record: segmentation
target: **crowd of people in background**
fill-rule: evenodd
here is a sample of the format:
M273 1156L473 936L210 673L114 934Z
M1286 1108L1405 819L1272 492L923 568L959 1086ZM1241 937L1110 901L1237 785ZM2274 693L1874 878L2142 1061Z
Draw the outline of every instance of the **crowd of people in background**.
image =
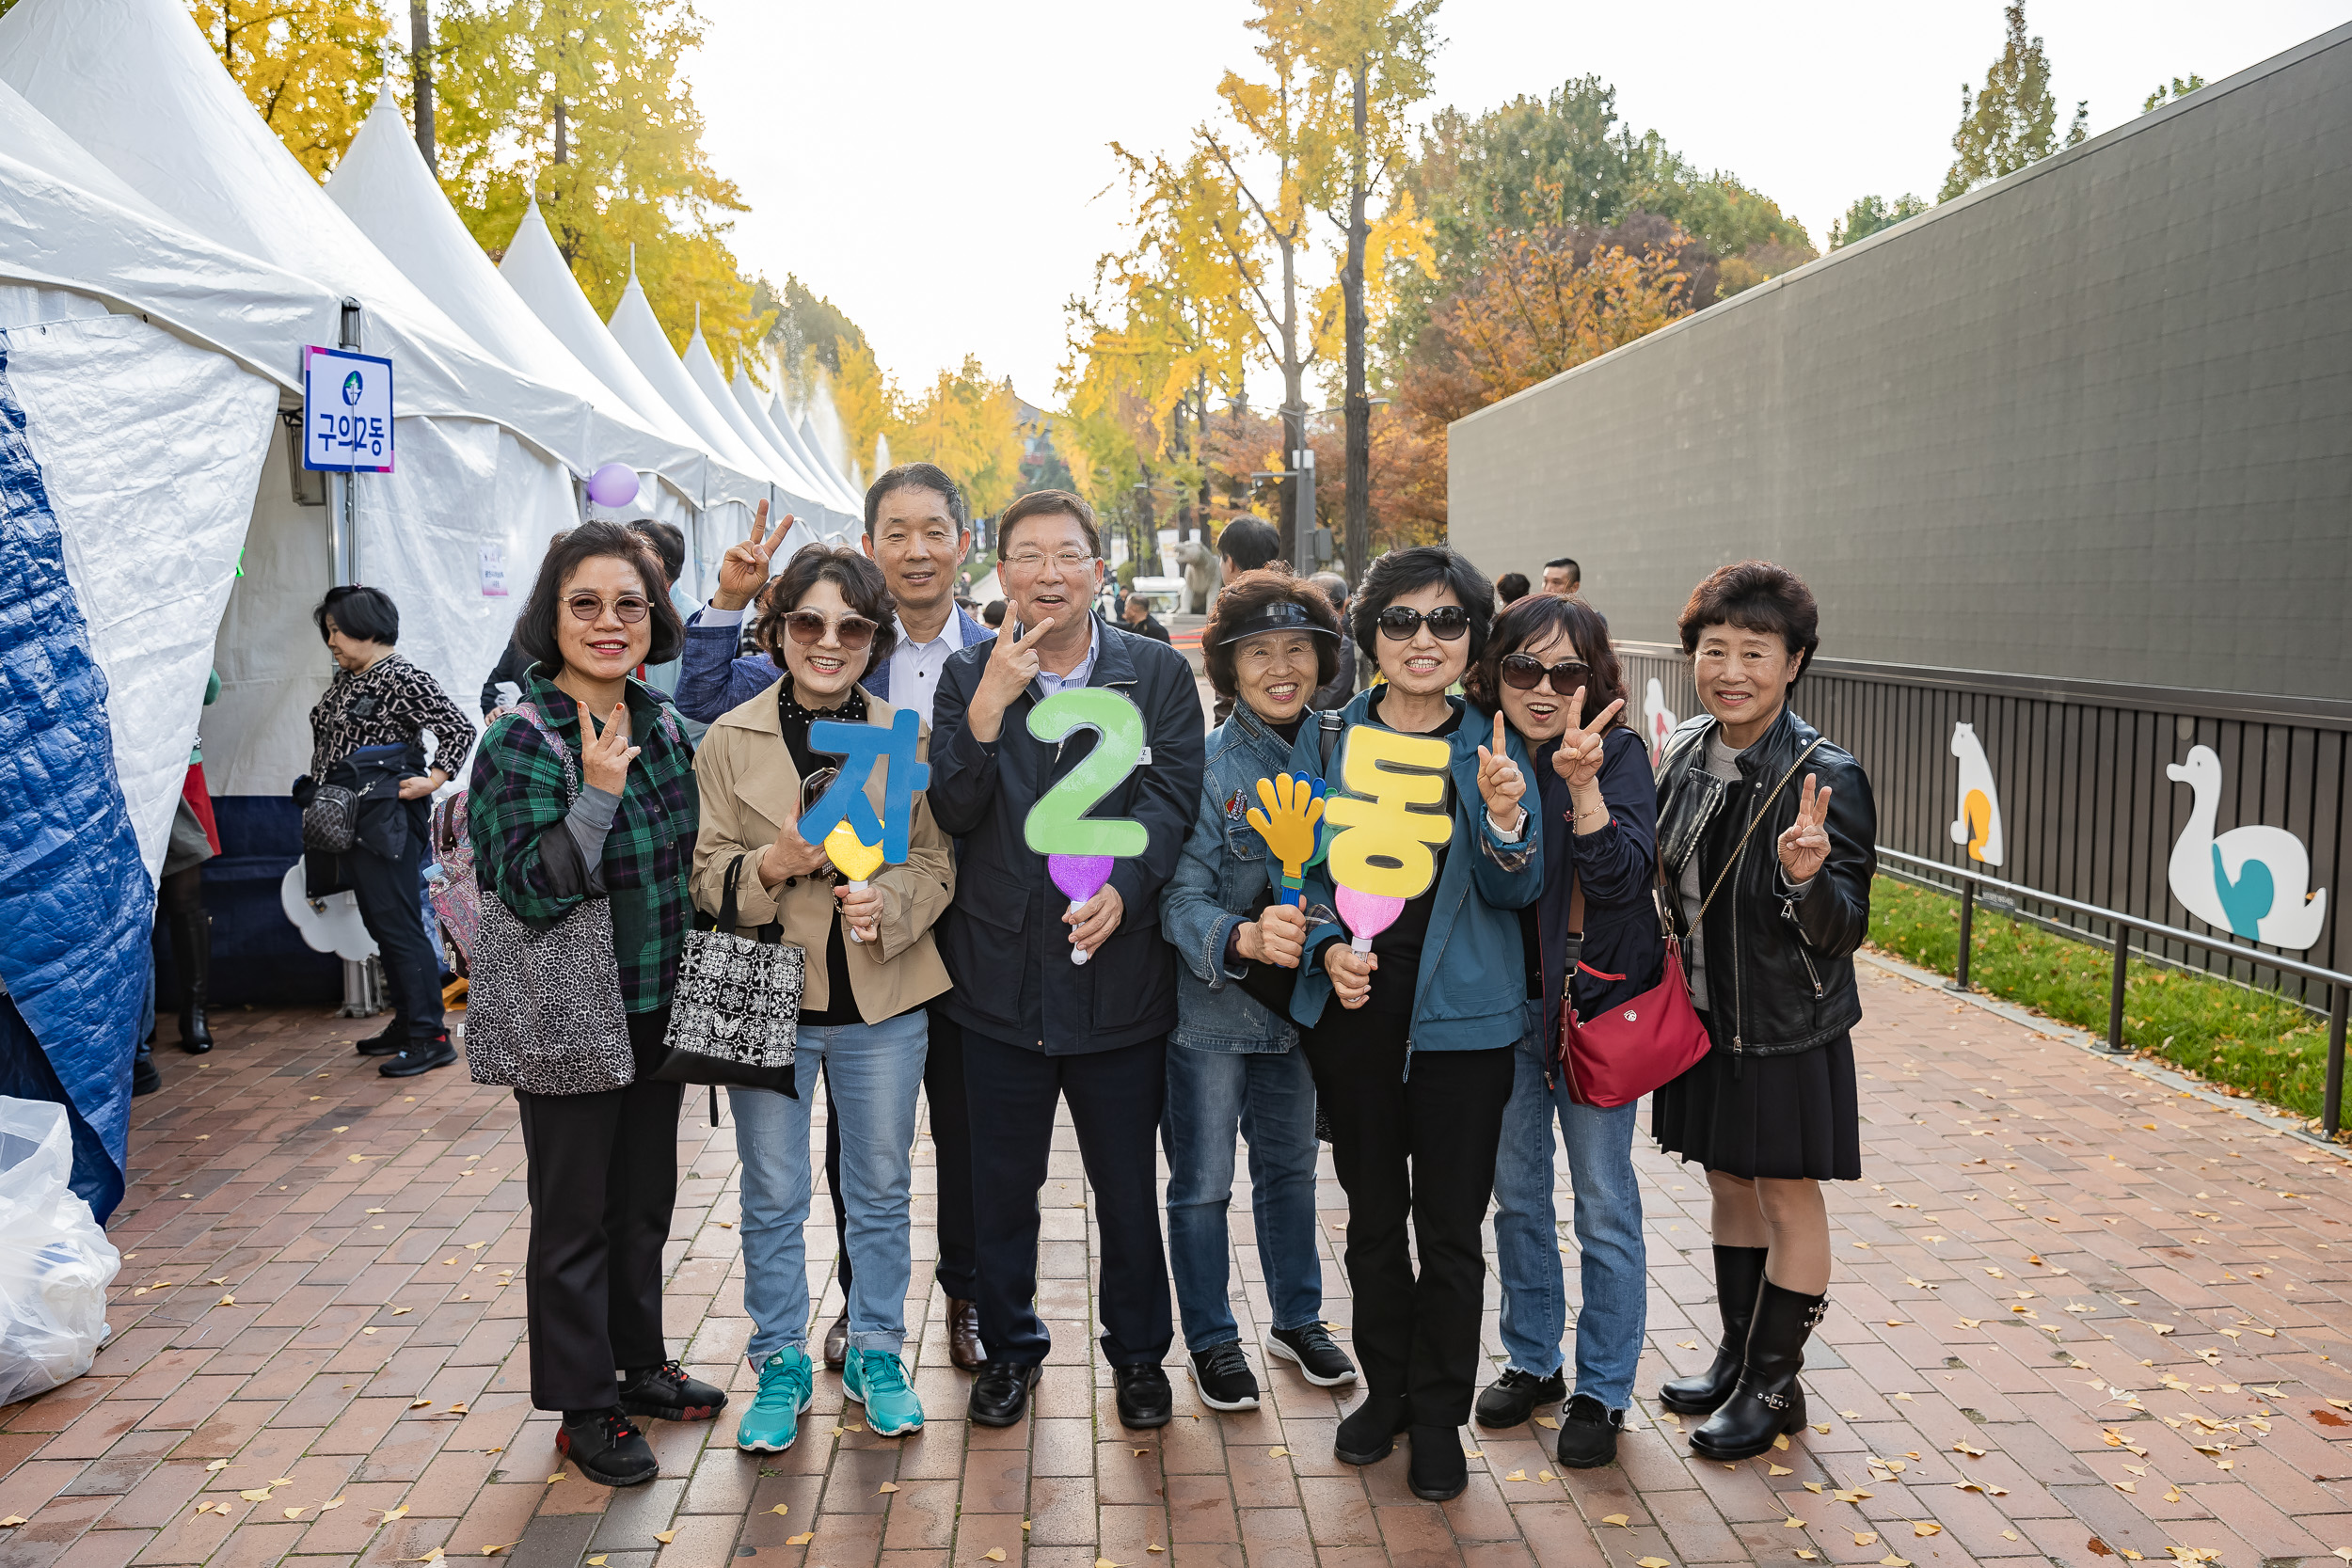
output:
M974 1423L1021 1421L1051 1350L1036 1298L1040 1209L1057 1107L1069 1107L1100 1233L1096 1308L1120 1422L1143 1430L1171 1419L1170 1341L1208 1409L1254 1409L1277 1361L1314 1386L1365 1388L1335 1432L1337 1458L1368 1465L1407 1439L1413 1493L1445 1499L1467 1484L1462 1426L1513 1427L1556 1406L1560 1464L1591 1468L1613 1460L1645 1333L1646 1263L1632 1152L1640 1100L1590 1093L1569 1045L1599 1022L1679 1008L1698 1053L1648 1095L1660 1146L1707 1170L1722 1337L1710 1366L1659 1391L1706 1456L1744 1458L1804 1426L1803 1348L1825 1307L1830 1251L1820 1182L1859 1178L1852 954L1866 934L1875 832L1868 780L1789 705L1819 641L1817 606L1796 575L1764 561L1721 567L1696 584L1678 626L1701 708L1654 753L1626 719L1625 676L1572 558L1495 580L1442 545L1389 551L1356 582L1292 572L1270 526L1239 517L1217 537L1225 577L1199 638L1215 715L1147 596L1110 593L1095 516L1074 494L1031 492L995 520L1003 596L974 616L957 597L972 537L962 491L938 467L914 463L875 481L857 548L811 546L780 562L764 506L700 605L678 592L684 540L662 524L582 523L550 547L481 705L489 722L467 770L466 834L482 896L517 934L472 996L537 1031L476 1078L513 1084L529 1153L531 1391L586 1475L622 1486L659 1469L639 1421L714 1418L730 1400L668 1354L660 1304L683 1079L665 1045L690 927L802 954L795 1056L779 1080L728 1081L740 1179L752 1396L735 1432L745 1451L789 1449L824 1369L884 1435L923 1424L905 1358L919 1090L937 1158L937 1280ZM310 858L312 886L349 886L384 957L393 1019L358 1048L398 1077L454 1061L418 894L427 807L472 729L435 682L397 654L398 610L374 588L340 588L317 611L338 672L313 715L314 766L299 793L358 801L352 846ZM1277 775L1330 780L1356 730L1440 742L1443 820L1430 883L1370 941L1350 941L1321 865L1293 900L1248 809ZM1023 824L1079 754L1030 734L1028 713L1060 690L1119 691L1141 715L1144 759L1092 811L1141 824L1147 846L1083 901L1057 891ZM815 725L890 726L912 711L926 768L903 861L850 879L799 829L839 758ZM1254 1363L1231 1301L1229 1215L1238 1141L1246 1149L1269 1318ZM1348 1347L1327 1323L1314 1185L1323 1143L1347 1199ZM821 1156L841 1246L842 1310L816 1339L804 1237ZM1482 1227L1492 1206L1505 1366L1481 1389ZM1559 1148L1570 1170L1581 1302L1571 1332L1553 1188ZM811 1132L817 1084L829 1105L822 1156ZM608 952L582 973L546 957Z

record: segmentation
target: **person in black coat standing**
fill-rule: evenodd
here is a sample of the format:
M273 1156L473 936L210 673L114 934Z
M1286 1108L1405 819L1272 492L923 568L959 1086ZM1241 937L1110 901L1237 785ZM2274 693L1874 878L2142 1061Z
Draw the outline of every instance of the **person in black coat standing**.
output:
M1010 608L1002 636L949 658L935 699L929 800L937 820L960 841L958 890L939 942L956 987L943 1005L964 1031L981 1330L988 1355L972 1387L971 1419L1006 1427L1021 1419L1051 1343L1034 1307L1040 1217L1057 1101L1067 1096L1098 1212L1103 1252L1099 1308L1122 1424L1142 1429L1168 1421L1172 1396L1160 1363L1173 1338L1155 1169L1156 1133L1164 1101L1167 1037L1177 1021L1175 955L1158 929L1159 893L1182 856L1205 768L1204 723L1191 667L1170 647L1117 628L1089 612L1104 570L1092 511L1075 495L1049 489L1022 496L999 518L1000 568ZM1136 768L1089 813L1140 821L1150 836L1144 855L1119 861L1106 887L1074 910L1048 879L1044 857L1027 847L1024 829L1031 806L1091 750L1083 734L1057 744L1037 741L1026 727L1030 710L1056 691L1084 686L1112 689L1133 700L1144 719L1146 748Z

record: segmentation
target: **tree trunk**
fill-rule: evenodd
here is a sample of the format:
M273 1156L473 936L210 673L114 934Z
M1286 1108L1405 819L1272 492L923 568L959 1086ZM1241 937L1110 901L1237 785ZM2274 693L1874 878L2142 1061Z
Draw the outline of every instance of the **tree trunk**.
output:
M1367 79L1370 60L1359 59L1355 75L1353 101L1354 142L1346 263L1342 275L1344 308L1345 353L1345 508L1343 568L1351 587L1360 581L1369 551L1369 406L1366 386L1365 256L1368 238L1365 140L1368 133Z
M435 134L435 108L431 54L431 26L428 0L410 0L409 13L411 42L415 135L418 147L429 169L438 178Z
M1172 429L1175 452L1180 464L1192 454L1192 438L1185 429L1185 415L1190 397L1188 393L1181 395L1174 406ZM1177 539L1180 545L1192 537L1193 508L1190 498L1180 492L1175 523Z
M1199 432L1201 467L1197 492L1197 512L1200 540L1209 543L1212 535L1212 483L1207 464L1208 427L1209 421L1208 388L1204 373L1198 379L1196 389L1196 413Z
M566 164L568 160L566 114L563 99L559 96L554 102L553 154L552 163L559 166Z

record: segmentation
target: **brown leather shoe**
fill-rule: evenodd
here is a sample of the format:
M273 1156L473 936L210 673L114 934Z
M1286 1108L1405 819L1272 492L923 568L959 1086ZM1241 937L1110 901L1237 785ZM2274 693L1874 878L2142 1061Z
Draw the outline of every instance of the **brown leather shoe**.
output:
M955 1368L968 1371L977 1371L985 1360L977 1305L973 1301L948 1298L946 1307L950 1359Z
M849 1335L849 1316L845 1309L834 1322L825 1332L823 1343L824 1365L830 1370L840 1370L846 1363L847 1341Z

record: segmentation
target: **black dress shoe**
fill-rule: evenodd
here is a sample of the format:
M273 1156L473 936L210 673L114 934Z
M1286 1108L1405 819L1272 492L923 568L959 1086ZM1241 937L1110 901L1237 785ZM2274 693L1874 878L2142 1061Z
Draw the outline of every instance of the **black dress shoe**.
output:
M711 1419L727 1402L725 1392L685 1372L679 1362L673 1358L652 1368L644 1369L624 1379L619 1389L621 1408L628 1414L684 1422Z
M1806 1423L1806 1403L1799 1378L1804 1343L1826 1311L1826 1296L1800 1294L1767 1281L1763 1285L1746 1345L1743 1369L1732 1396L1689 1439L1693 1452L1728 1464L1766 1453L1775 1437L1801 1430Z
M399 1053L408 1044L408 1030L405 1021L395 1014L391 1022L376 1034L355 1042L355 1052L365 1056L388 1056Z
M1007 1427L1018 1423L1026 1412L1030 1394L1041 1377L1041 1366L992 1360L983 1363L974 1382L970 1395L969 1418L975 1424L993 1427Z
M847 1344L850 1329L849 1314L845 1308L828 1328L823 1339L822 1357L826 1369L838 1371L846 1365Z
M556 1446L590 1479L612 1487L634 1485L655 1479L659 1465L648 1443L617 1404L605 1410L566 1414L556 1436Z
M1502 1374L1479 1394L1474 1412L1477 1424L1489 1428L1509 1428L1526 1424L1537 1405L1558 1402L1565 1397L1565 1378L1559 1370L1542 1378L1516 1368L1506 1368Z
M1565 1468L1587 1469L1606 1465L1615 1460L1618 1438L1623 1426L1624 1413L1608 1409L1597 1400L1580 1393L1570 1400L1563 1415L1556 1452L1558 1460Z
M1294 1362L1310 1384L1326 1388L1354 1383L1359 1373L1351 1359L1340 1349L1324 1324L1318 1321L1292 1329L1273 1329L1268 1333L1264 1346L1268 1354Z
M141 1055L135 1058L132 1078L132 1093L135 1098L159 1091L163 1085L162 1077L150 1056Z
M421 1042L412 1040L398 1053L385 1059L378 1068L379 1074L389 1078L405 1078L418 1076L426 1071L453 1064L457 1058L456 1051L444 1029Z
M1165 1370L1159 1364L1137 1364L1114 1369L1117 1406L1121 1425L1131 1429L1152 1429L1166 1425L1172 1417L1172 1392Z
M984 1348L979 1332L977 1304L969 1300L950 1297L946 1303L950 1361L959 1370L975 1372L985 1361Z
M1335 1434L1334 1454L1341 1462L1359 1466L1370 1465L1387 1458L1392 1450L1395 1436L1410 1428L1409 1405L1401 1396L1372 1394L1343 1419Z
M1729 1398L1739 1379L1757 1296L1763 1283L1768 1249L1715 1245L1713 1254L1723 1334L1711 1367L1703 1373L1667 1381L1660 1389L1659 1402L1667 1411L1686 1415L1710 1415Z
M1407 1475L1408 1486L1416 1497L1432 1501L1447 1501L1462 1494L1467 1484L1467 1461L1456 1428L1416 1424L1410 1428L1411 1452Z

